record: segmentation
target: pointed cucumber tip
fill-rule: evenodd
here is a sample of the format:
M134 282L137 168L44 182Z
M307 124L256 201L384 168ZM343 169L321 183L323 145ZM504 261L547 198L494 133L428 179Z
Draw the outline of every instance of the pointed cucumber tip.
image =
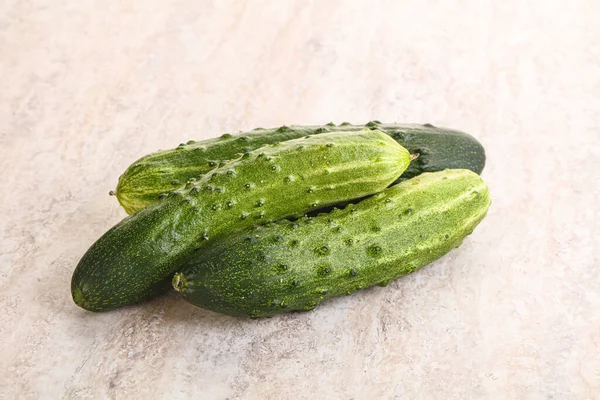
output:
M93 303L89 302L85 297L84 293L80 287L77 287L72 290L72 297L75 304L81 308L86 310L89 311L104 311L95 307L94 307Z
M75 288L72 293L73 300L77 306L78 305L80 307L85 309L85 300L83 294L83 293L80 288Z

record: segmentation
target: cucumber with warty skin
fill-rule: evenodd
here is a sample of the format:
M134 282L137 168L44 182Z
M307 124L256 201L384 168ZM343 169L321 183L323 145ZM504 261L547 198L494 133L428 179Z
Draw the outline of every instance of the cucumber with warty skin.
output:
M363 125L351 125L345 122L338 126L332 123L322 126L294 126L271 129L260 129L235 135L227 134L217 138L197 142L191 141L174 149L156 152L143 157L132 164L119 178L116 195L123 208L130 214L158 200L161 194L171 192L190 180L197 179L211 170L242 153L251 151L266 144L271 144L310 135L339 131L358 131L365 128L382 130L397 141L411 153L419 156L402 175L401 179L407 179L424 172L434 172L449 168L468 169L480 174L485 164L485 152L481 144L472 136L459 131L435 127L431 125L382 124L376 120Z
M255 150L168 195L159 201L126 218L103 235L84 255L73 274L71 288L74 302L89 311L107 311L124 305L137 303L166 289L181 260L193 252L200 254L216 240L237 230L242 230L255 224L291 216L300 216L307 211L381 191L395 180L410 164L409 152L381 131L364 131L330 133L287 141Z
M385 286L390 281L412 272L432 262L459 245L486 215L490 202L487 186L477 174L467 170L447 170L441 172L427 173L395 185L356 204L311 218L305 217L296 221L282 220L236 233L216 243L199 257L193 255L182 264L181 272L174 275L173 285L188 302L207 309L226 314L239 316L262 317L295 310L310 310L328 298L352 293L360 289L375 285Z

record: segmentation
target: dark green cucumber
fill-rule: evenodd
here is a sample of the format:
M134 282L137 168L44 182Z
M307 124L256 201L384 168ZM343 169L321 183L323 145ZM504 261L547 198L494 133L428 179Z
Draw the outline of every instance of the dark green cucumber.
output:
M283 220L236 233L216 243L199 257L193 255L182 264L182 272L174 275L173 285L187 301L200 307L227 314L260 317L296 310L311 310L322 301L335 296L346 295L360 289L374 285L384 286L390 281L414 271L432 262L459 245L486 215L490 202L487 186L477 174L467 170L447 170L434 173L426 173L398 184L357 204L311 218L305 217L297 221Z
M200 254L213 242L223 236L259 223L290 216L299 216L310 210L380 191L393 182L408 167L410 156L407 150L381 131L364 131L331 133L288 141L255 150L168 195L159 201L128 217L111 229L96 242L81 259L73 275L71 288L74 300L79 306L92 311L104 311L139 302L164 290L182 259L195 251Z
M254 150L266 144L271 144L310 135L339 131L358 131L366 128L383 130L413 154L420 155L402 175L402 179L408 179L421 173L438 171L448 168L461 168L471 170L479 174L483 170L485 163L485 153L481 144L474 137L459 131L434 127L430 124L418 125L382 124L377 121L372 121L365 125L352 125L345 123L338 126L331 123L323 126L294 126L271 129L260 129L235 135L226 134L218 138L196 142L191 141L174 149L153 153L142 158L132 164L119 178L116 194L120 203L128 213L132 213L158 200L160 195L176 189L191 179L198 179L209 171L242 153Z

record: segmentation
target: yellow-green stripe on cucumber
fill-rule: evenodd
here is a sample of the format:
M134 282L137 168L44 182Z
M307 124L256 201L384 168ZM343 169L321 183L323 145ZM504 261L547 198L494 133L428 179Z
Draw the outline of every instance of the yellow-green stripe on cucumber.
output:
M291 216L300 216L306 212L328 205L379 192L392 183L409 166L409 152L381 131L364 130L355 132L336 132L292 140L254 150L201 178L166 196L161 200L128 217L108 231L88 250L79 263L73 275L71 288L74 301L80 306L91 311L104 311L139 302L153 295L164 291L182 259L194 252L199 255L217 239L256 224Z
M384 286L390 281L412 272L432 262L461 244L485 216L491 201L486 185L477 174L467 170L448 170L434 173L426 173L398 184L362 201L328 213L295 221L282 220L236 233L216 243L198 257L194 255L183 263L181 271L174 276L173 285L189 303L224 314L260 317L296 310L310 310L328 298L352 293L360 289L375 285Z
M134 162L119 178L116 194L120 203L128 213L133 213L158 200L160 196L178 188L190 180L198 179L206 173L240 154L251 151L266 144L271 144L306 136L339 131L358 131L364 129L377 129L387 133L411 153L419 156L402 175L401 179L407 179L424 172L433 172L449 168L468 169L480 174L485 164L485 151L481 144L472 136L460 131L435 127L429 124L422 125L410 124L383 124L375 120L363 125L353 125L346 123L337 126L332 123L321 126L294 126L271 129L259 129L234 135L226 134L218 138L182 144L179 147L150 154Z

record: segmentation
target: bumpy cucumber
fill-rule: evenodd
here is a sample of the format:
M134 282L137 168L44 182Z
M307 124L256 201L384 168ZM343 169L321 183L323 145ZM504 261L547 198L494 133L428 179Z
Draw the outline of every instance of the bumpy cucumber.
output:
M448 170L434 173L426 173L398 184L357 204L311 218L305 217L296 221L283 220L236 233L216 243L199 257L193 255L182 264L182 272L174 275L173 285L186 300L200 307L227 314L260 317L296 310L310 310L326 299L336 296L349 294L357 290L374 285L384 286L389 282L432 262L459 245L486 215L490 202L487 186L477 174L467 170Z
M159 201L128 217L111 229L92 246L79 262L72 279L72 295L77 305L92 311L103 311L138 302L164 290L182 259L194 251L199 254L214 241L229 233L246 228L255 224L289 216L299 216L310 210L380 191L393 182L408 166L410 158L409 152L384 133L377 131L366 130L357 132L338 132L292 140L255 150L168 195Z
M310 135L339 131L358 131L366 128L383 130L413 154L420 155L402 175L402 179L408 179L421 173L438 171L448 168L458 168L469 169L480 174L485 164L485 153L481 144L471 136L459 131L434 127L429 124L421 125L382 124L376 120L364 125L351 125L345 122L338 126L331 123L324 126L295 126L272 129L260 129L235 135L226 134L218 138L196 142L191 141L174 149L156 152L146 156L133 163L119 178L116 194L120 203L128 213L132 213L158 200L161 194L171 192L191 179L198 179L209 171L242 153L248 152L267 144L271 144Z

